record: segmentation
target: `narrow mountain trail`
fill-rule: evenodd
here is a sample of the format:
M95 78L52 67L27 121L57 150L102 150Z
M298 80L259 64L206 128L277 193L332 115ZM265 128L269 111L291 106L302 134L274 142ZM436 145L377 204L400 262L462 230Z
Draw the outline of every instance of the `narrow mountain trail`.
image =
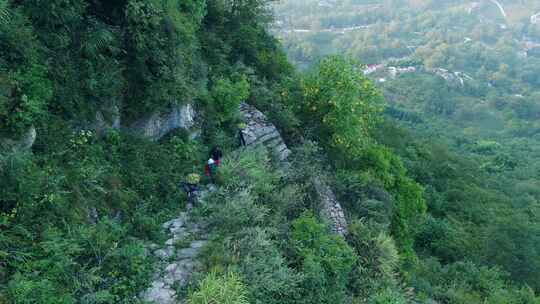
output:
M150 248L151 253L159 260L157 268L153 276L153 281L151 285L141 296L144 301L157 304L168 304L185 303L178 291L185 287L194 273L200 271L202 266L197 259L199 254L208 241L208 236L205 223L199 218L197 222L189 211L180 213L178 217L163 224L162 228L166 230L169 238L162 247L155 245ZM244 131L245 142L248 148L264 145L282 164L288 164L287 159L291 153L277 129L262 112L244 102L239 108L247 127ZM312 183L321 202L322 213L329 221L330 227L335 234L343 235L347 234L347 223L342 209L330 187L321 178L313 178ZM199 196L199 200L203 200L210 190L203 190Z
M159 266L154 275L154 279L150 288L143 293L142 299L151 303L164 304L184 303L177 293L177 291L186 286L192 274L200 269L201 265L197 261L197 257L201 250L207 242L207 235L204 230L204 224L199 222L194 222L189 212L182 212L180 216L165 223L161 226L168 232L169 238L165 243L164 247L159 248L154 248L152 254L158 258L159 262Z

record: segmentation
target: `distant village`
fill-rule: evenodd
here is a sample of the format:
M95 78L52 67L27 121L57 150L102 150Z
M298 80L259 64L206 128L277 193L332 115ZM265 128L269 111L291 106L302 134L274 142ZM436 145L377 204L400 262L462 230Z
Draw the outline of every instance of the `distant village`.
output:
M386 82L389 79L394 79L399 76L405 74L418 72L422 71L436 75L442 78L450 84L464 86L466 80L475 80L470 76L463 72L457 72L459 71L452 72L448 70L443 68L439 68L429 69L418 68L414 66L401 67L391 66L387 66L384 64L372 64L366 66L362 73L366 76L376 74L376 81L380 83Z

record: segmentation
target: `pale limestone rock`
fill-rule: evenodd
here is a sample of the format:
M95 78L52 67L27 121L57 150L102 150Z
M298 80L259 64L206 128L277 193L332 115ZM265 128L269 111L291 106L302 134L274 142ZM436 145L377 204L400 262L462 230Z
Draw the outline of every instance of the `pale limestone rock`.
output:
M262 144L282 161L286 160L290 153L290 152L276 127L268 120L264 114L248 104L242 103L240 107L240 111L247 126L245 130L243 130L246 145L251 146Z
M176 303L175 291L169 287L167 285L164 281L154 281L151 286L149 290L148 290L143 294L143 298L145 301L152 302L160 304L171 304Z
M175 106L166 111L152 113L148 116L135 122L130 128L135 134L157 141L158 140L170 132L177 129L184 129L189 130L195 125L195 110L191 104L186 104L184 105Z
M201 240L197 241L195 241L190 244L190 247L194 249L199 249L203 247L207 244L207 241Z
M32 126L18 139L0 138L0 149L2 150L23 151L27 151L31 149L35 142L37 137L37 132L34 126Z
M167 246L163 248L155 251L154 254L157 257L161 260L169 260L174 254L174 248L170 246Z
M119 107L115 105L107 109L97 111L94 123L92 128L98 136L102 136L105 132L105 131L109 129L118 130L121 128L121 115Z

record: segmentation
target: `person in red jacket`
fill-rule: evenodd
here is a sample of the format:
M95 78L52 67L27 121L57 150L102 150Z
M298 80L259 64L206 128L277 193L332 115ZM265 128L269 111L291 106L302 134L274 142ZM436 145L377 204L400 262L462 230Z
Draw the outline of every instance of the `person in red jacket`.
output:
M215 147L211 150L210 157L205 166L205 175L209 177L211 181L211 183L214 183L215 179L214 178L218 168L219 167L222 154L221 150L217 147Z

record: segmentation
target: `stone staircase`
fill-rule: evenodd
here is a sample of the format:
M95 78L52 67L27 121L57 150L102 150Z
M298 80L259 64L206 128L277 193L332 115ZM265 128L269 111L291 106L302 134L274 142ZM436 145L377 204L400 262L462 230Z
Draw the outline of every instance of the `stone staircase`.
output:
M186 286L192 274L202 266L197 262L197 256L200 252L207 242L207 237L201 224L192 221L190 215L186 212L182 212L179 217L164 223L162 227L168 232L169 238L165 243L164 247L153 246L151 253L159 259L159 265L150 288L141 295L142 300L152 303L165 304L183 303L176 291Z
M243 102L240 106L240 111L247 126L247 128L243 131L245 140L247 146L255 146L261 144L265 146L281 161L285 161L291 152L288 148L276 127L271 123L269 121L264 114L255 108Z

